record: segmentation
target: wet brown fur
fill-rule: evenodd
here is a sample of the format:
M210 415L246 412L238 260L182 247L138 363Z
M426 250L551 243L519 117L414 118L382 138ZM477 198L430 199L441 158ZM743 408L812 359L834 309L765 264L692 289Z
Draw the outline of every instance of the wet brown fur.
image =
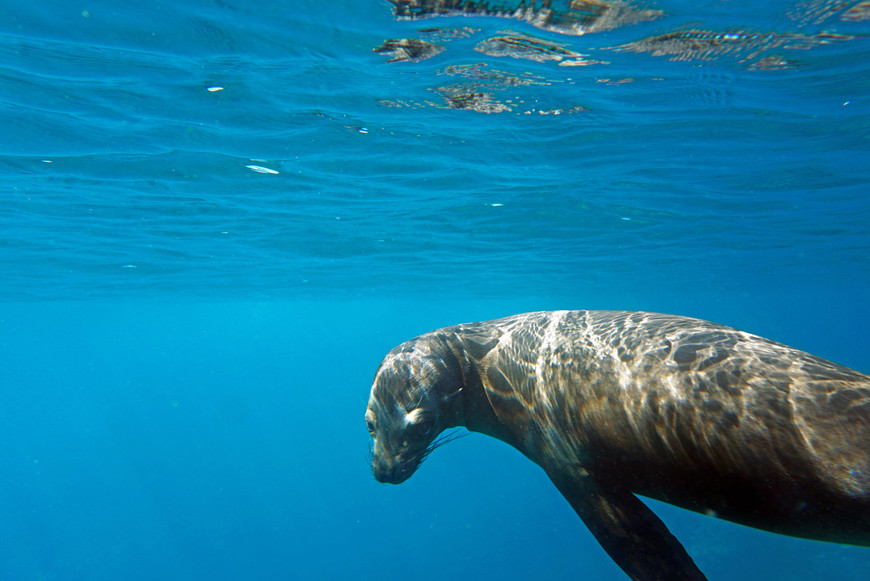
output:
M813 355L731 328L691 318L643 312L607 311L561 311L530 313L436 330L399 346L384 358L373 385L366 418L374 439L373 471L380 481L399 483L410 476L438 432L459 425L506 441L542 467L617 563L634 579L704 579L688 555L652 512L633 496L638 494L749 526L794 536L870 547L870 377Z

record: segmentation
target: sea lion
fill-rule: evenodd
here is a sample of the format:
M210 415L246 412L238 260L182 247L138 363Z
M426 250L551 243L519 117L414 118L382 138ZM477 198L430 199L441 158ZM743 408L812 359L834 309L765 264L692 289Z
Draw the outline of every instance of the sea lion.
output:
M486 322L457 325L430 332L392 349L376 372L366 413L366 425L373 439L372 468L377 481L398 484L407 479L439 443L438 434L458 425L505 441L542 467L609 555L634 580L706 579L679 542L635 494L764 530L811 539L870 546L870 376L761 337L698 319L654 313L618 311L559 311L522 314Z

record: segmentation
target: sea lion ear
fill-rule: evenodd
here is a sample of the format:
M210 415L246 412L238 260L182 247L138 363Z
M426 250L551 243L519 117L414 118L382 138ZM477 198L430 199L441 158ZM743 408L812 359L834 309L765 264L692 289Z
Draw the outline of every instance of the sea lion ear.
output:
M465 386L461 384L456 390L443 396L442 403L447 403L453 400L457 396L461 393Z

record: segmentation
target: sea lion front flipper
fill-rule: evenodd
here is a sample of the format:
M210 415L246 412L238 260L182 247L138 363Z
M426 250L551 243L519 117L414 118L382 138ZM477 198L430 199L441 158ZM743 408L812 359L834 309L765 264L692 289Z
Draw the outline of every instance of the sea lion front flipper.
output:
M662 521L640 500L630 492L618 489L608 490L591 477L584 477L582 484L551 475L551 479L611 558L635 581L706 581L706 578L680 543L670 532Z

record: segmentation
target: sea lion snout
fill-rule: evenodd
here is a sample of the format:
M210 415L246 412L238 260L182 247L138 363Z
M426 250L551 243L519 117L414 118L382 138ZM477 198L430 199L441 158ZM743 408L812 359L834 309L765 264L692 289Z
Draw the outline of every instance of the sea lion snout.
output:
M413 469L408 471L408 461L404 460L401 453L394 451L394 447L391 443L392 438L388 434L375 429L374 415L370 412L366 413L366 423L373 441L371 449L372 454L371 461L372 472L377 482L396 484L403 482L413 473Z
M408 479L413 472L412 470L404 469L399 458L386 456L374 456L372 459L372 471L375 478L379 483L399 484Z
M375 477L379 482L397 484L405 481L413 474L426 455L432 436L432 422L418 410L395 417L379 417L370 409L366 415L366 423L373 441L372 448L372 470Z

